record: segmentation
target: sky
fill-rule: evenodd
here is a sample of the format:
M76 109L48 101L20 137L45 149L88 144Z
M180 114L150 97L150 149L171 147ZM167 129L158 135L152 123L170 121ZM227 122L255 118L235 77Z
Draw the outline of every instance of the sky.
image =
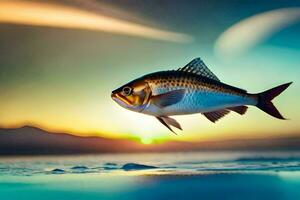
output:
M51 131L63 131L82 136L94 135L112 138L139 138L144 144L159 140L200 141L208 141L251 138L266 138L300 136L300 92L300 85L298 81L300 74L300 13L300 1L243 1L243 3L236 1L166 1L162 0L144 1L132 0L98 1L64 0L55 1L0 1L0 8L0 126L6 128L27 125L33 125ZM244 117L232 113L214 124L210 122L200 114L174 117L182 124L183 131L178 131L178 135L172 134L153 117L125 110L115 103L110 96L112 90L140 76L155 71L175 69L183 66L196 57L200 57L219 78L222 82L245 89L252 93L260 92L286 82L294 81L292 85L274 101L277 107L288 120L282 121L271 117L254 107L250 107Z

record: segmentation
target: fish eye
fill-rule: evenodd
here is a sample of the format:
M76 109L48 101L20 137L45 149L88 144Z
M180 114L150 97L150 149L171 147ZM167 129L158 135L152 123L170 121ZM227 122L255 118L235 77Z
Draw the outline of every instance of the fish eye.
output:
M126 96L129 96L132 92L132 88L127 86L122 89L122 93Z

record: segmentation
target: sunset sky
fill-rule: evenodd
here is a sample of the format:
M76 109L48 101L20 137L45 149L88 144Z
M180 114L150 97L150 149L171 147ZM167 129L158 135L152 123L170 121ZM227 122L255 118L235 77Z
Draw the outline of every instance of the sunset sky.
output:
M206 141L230 139L300 136L300 86L299 82L300 72L300 2L292 1L246 1L242 4L235 1L173 1L140 1L136 0L98 1L94 0L84 1L57 1L0 1L0 122L0 127L13 127L25 125L32 125L53 131L67 131L81 136L96 135L113 138L139 138L144 144L157 140ZM210 122L200 114L174 117L183 125L183 131L177 131L178 135L172 134L153 117L131 112L117 105L110 97L112 90L135 78L154 71L176 69L185 65L195 57L201 57L213 72L225 83L246 89L250 93L260 92L283 83L295 82L282 94L274 102L283 115L290 120L283 121L271 117L254 107L250 107L246 115L242 116L232 113L215 124ZM30 14L25 11L32 9Z

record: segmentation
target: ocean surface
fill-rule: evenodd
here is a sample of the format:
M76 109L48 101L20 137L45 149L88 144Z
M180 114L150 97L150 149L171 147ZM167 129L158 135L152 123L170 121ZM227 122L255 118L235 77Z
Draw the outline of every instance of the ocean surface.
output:
M0 200L7 200L43 200L54 199L75 200L106 199L110 200L119 199L133 200L138 199L148 200L161 199L247 199L268 199L272 200L283 199L300 199L300 152L199 152L191 153L154 153L120 154L84 155L62 156L37 156L15 157L0 157Z

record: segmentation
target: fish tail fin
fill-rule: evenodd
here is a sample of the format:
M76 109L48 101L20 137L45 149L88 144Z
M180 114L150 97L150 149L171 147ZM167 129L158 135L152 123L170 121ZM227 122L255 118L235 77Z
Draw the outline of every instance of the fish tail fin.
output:
M280 94L292 84L292 82L284 84L283 84L268 90L258 94L258 102L256 106L263 111L272 116L279 119L285 119L280 113L274 105L273 106L272 100Z

